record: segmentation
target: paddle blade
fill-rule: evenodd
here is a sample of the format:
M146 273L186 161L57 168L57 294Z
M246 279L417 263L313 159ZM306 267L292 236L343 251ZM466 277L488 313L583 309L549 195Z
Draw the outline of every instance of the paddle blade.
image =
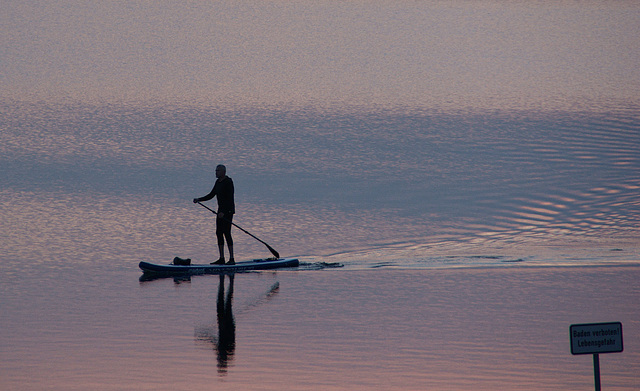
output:
M270 246L265 243L266 246L269 250L274 256L276 259L280 259L280 256L278 252Z

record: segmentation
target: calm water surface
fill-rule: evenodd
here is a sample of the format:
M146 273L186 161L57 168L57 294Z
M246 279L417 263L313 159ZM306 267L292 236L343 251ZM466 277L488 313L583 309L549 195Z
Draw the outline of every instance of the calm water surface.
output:
M216 389L487 389L590 389L593 385L591 356L570 356L568 329L574 323L622 321L626 351L601 357L603 387L619 390L640 389L640 307L640 116L638 64L638 5L632 2L541 2L532 4L483 1L329 5L299 2L272 6L214 2L175 9L162 1L123 12L108 3L95 8L51 6L27 10L17 3L7 7L9 39L1 43L7 70L0 80L0 389L9 390ZM212 215L189 200L211 190L214 166L224 162L236 185L237 223L285 255L299 257L303 265L295 270L227 276L199 276L188 279L140 280L139 260L167 263L176 255L204 262L217 258ZM237 259L269 256L262 244L236 230Z
M117 390L124 389L174 389L188 385L189 389L342 389L521 389L590 389L593 385L591 356L571 356L569 345L569 324L597 321L622 321L624 329L624 353L601 355L602 380L608 389L629 390L638 388L640 325L638 319L639 267L440 269L426 271L390 270L336 270L235 274L232 293L228 276L221 292L219 276L195 276L191 281L166 279L138 283L134 269L102 266L91 268L47 268L48 278L24 276L3 293L3 312L12 314L0 320L4 332L1 364L3 389ZM230 305L221 310L219 304L232 294Z

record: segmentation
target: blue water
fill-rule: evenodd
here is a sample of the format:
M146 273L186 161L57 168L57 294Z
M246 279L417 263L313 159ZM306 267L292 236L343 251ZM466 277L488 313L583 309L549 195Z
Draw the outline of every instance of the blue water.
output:
M4 102L2 145L3 236L9 238L2 247L7 259L40 263L57 259L114 258L135 264L137 260L162 261L178 256L206 259L214 257L213 217L189 201L208 192L214 181L213 168L223 162L236 185L238 212L234 222L260 237L285 256L297 256L308 262L339 262L348 267L432 267L522 264L576 265L637 262L640 192L640 109L629 103L591 111L500 111L452 112L400 107L386 109L350 108L327 110L279 107L224 108L190 105L176 106L97 105L13 102ZM264 246L238 231L236 248L241 258L266 255Z

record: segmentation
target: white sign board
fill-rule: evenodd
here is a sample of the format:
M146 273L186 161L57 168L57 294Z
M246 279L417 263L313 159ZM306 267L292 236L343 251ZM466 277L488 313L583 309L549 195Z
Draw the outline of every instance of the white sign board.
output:
M575 355L584 354L593 354L604 353L623 352L622 324L619 322L613 322L611 323L583 324L570 325L571 353Z

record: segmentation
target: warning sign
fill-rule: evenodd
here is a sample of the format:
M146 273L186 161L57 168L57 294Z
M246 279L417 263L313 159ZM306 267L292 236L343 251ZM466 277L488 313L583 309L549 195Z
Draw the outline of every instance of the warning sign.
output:
M619 322L613 322L611 323L583 324L573 325L570 326L571 353L575 355L582 354L590 354L623 352L622 324Z

